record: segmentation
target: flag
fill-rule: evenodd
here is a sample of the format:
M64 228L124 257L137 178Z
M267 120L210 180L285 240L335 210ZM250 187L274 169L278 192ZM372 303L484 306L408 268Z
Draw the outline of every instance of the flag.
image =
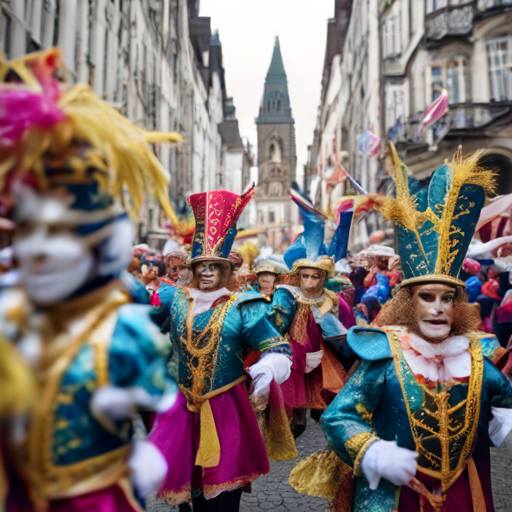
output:
M424 115L422 122L422 127L427 128L434 124L435 122L448 113L448 94L445 88L444 88L440 96L425 110Z

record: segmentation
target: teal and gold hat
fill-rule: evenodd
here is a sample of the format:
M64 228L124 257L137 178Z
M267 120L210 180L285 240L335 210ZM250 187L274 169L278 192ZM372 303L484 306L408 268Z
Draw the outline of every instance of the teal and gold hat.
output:
M456 152L451 162L446 161L432 176L429 186L421 187L418 181L408 176L406 167L400 160L393 145L389 144L394 165L394 179L396 186L396 194L392 197L387 197L379 209L386 219L394 221L397 235L398 251L401 259L404 276L401 286L424 282L440 282L465 287L464 283L458 277L483 206L486 195L494 190L494 173L480 167L478 163L482 156L482 150L464 158L460 149Z

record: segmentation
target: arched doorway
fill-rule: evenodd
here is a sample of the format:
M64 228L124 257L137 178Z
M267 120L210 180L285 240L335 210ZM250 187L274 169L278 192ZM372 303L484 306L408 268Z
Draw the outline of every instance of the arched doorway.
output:
M483 156L479 163L483 168L494 170L497 174L497 187L496 191L498 195L508 194L512 192L512 160L506 156L498 153L490 153Z

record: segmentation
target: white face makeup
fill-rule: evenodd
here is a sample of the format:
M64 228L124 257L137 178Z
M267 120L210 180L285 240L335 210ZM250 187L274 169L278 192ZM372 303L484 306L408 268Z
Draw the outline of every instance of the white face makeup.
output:
M277 277L276 275L269 272L263 272L258 275L257 281L260 288L261 292L265 293L269 293L273 291Z
M301 290L305 298L316 298L323 294L323 287L325 280L320 270L306 268L301 270L300 271L300 284Z
M222 273L220 264L206 261L197 264L194 269L194 273L198 281L200 290L206 292L214 291L222 287L221 280L222 282Z
M76 234L69 228L55 225L26 221L19 228L13 244L14 253L19 263L20 279L32 301L40 305L49 305L57 303L71 295L87 281L93 270L95 260L92 251L86 244L83 238Z
M424 339L431 342L436 343L444 341L450 334L455 315L454 301L456 292L453 287L439 283L428 283L430 284L419 285L412 288L414 302L417 314L419 331Z

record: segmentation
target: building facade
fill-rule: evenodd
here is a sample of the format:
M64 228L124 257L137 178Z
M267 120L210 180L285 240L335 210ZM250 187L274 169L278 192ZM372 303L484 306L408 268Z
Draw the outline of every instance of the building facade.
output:
M258 186L256 194L257 225L266 227L281 226L288 226L296 217L297 213L290 200L289 190L296 179L296 167L297 163L295 133L295 122L292 116L287 78L281 53L279 38L276 38L270 66L266 76L263 94L258 115L256 119L257 131L258 156L257 160L258 170ZM268 238L265 243L279 250L286 241L286 233L284 229L274 229L268 231Z
M378 189L380 167L378 160L357 150L362 132L369 130L380 136L380 100L379 27L377 15L378 0L335 0L335 16L328 21L327 37L322 84L321 100L318 110L316 126L307 164L305 188L314 202L324 211L331 211L341 196L356 193L340 168L344 167L364 189L373 193ZM352 237L352 247L359 247L366 244L370 233L378 227L377 215L371 215L363 222L356 225Z
M418 2L411 0L380 1L380 17L383 58L383 93L385 97L383 108L383 131L393 140L413 175L421 179L426 178L461 145L465 153L481 148L486 151L481 163L498 171L498 193L512 193L512 3L502 0L477 0L473 1L429 0ZM449 112L430 129L422 131L421 122L425 110L444 90L448 92Z
M199 2L191 0L12 0L2 2L0 9L0 49L11 60L26 53L56 46L61 48L70 80L88 83L97 95L116 107L134 123L146 129L178 132L184 135L186 142L171 146L163 144L155 148L158 157L171 176L169 195L179 214L186 209L186 197L192 193L221 187L227 182L223 176L228 146L223 139L219 127L229 115L231 102L227 99L220 36L211 32L210 18L199 16ZM167 238L166 222L157 203L148 203L142 213L141 238L158 245Z
M480 148L486 150L480 164L498 171L498 193L512 193L512 2L502 0L335 0L335 17L329 21L322 87L322 95L305 174L305 188L316 204L327 212L343 194L356 192L338 169L342 164L366 191L385 193L391 179L386 173L383 153L371 156L359 147L359 136L367 129L382 138L382 150L387 139L392 140L412 175L423 181L461 146L466 154ZM387 226L378 215L374 214L356 226L352 238L352 248L357 249L366 244L372 232ZM443 91L448 91L449 112L427 130L422 128L423 113Z

